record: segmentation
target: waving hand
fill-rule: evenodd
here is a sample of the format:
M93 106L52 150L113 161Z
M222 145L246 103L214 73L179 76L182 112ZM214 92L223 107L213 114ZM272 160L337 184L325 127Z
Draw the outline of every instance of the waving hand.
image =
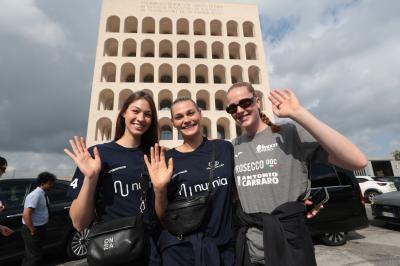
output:
M165 148L163 147L160 148L158 144L154 144L156 145L150 149L150 162L146 154L144 156L144 160L148 169L151 180L153 185L155 189L165 189L168 183L170 182L173 171L173 163L172 158L169 159L168 164L165 161Z

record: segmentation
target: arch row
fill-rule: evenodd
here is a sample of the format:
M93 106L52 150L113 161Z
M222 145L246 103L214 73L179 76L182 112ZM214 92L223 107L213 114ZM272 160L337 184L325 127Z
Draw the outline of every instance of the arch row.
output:
M150 39L145 39L138 44L135 39L129 38L124 40L121 45L116 38L109 38L104 43L103 56L144 57L175 58L192 58L215 59L227 59L236 60L240 59L245 60L259 60L259 54L257 45L253 42L249 42L242 46L237 42L231 42L225 46L222 42L216 41L210 44L200 40L191 45L188 41L184 40L177 41L176 43L166 39L162 40L157 43Z
M244 81L248 81L254 84L261 84L262 82L260 73L262 72L259 67L254 65L250 66L245 69L239 65L235 65L227 69L224 65L216 65L212 67L202 64L192 67L186 64L181 64L176 67L166 63L160 65L156 68L151 63L145 63L137 67L132 63L125 63L118 69L114 63L108 62L102 66L100 78L100 82L112 82L133 83L137 82L146 83L189 83L228 84Z
M117 33L121 32L128 33L163 34L192 35L226 36L239 37L255 37L254 22L248 21L238 22L234 20L223 21L216 19L210 21L206 21L202 19L195 19L193 20L185 18L178 18L173 20L166 17L158 19L149 16L139 19L134 16L129 16L124 18L114 15L107 17L105 32Z

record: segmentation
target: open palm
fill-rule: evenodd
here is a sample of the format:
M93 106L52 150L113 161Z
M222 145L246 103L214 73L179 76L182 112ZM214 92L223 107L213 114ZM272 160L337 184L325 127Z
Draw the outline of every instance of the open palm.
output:
M70 140L69 142L73 151L71 153L68 149L64 149L64 152L73 160L80 170L85 177L96 177L99 175L101 168L101 162L100 155L96 147L93 149L94 159L89 153L84 140L81 136L79 139L76 135L73 140Z
M160 148L158 144L155 144L155 147L151 147L150 152L150 162L146 154L144 156L144 160L148 169L151 181L155 189L161 189L165 188L170 181L173 171L173 163L172 158L169 159L168 164L165 161L165 148L163 147Z
M285 88L284 92L280 91L279 89L275 89L275 90L271 92L269 97L268 98L272 104L273 111L276 116L281 117L290 117L300 108L300 104L297 98L294 93L290 90Z

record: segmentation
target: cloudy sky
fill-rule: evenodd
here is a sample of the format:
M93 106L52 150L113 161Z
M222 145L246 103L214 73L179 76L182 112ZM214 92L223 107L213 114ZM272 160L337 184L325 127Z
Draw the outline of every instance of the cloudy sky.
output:
M229 2L252 2L258 4L270 79L272 87L289 87L293 89L306 107L318 117L340 131L354 142L370 157L389 156L392 151L400 147L400 1L350 0L321 1L309 0L298 1L288 0L260 0L256 1L224 1ZM62 151L72 135L86 135L87 121L101 1L63 0L0 0L0 155L8 159L10 168L7 176L36 176L40 171L49 170L60 176L71 176L73 165Z

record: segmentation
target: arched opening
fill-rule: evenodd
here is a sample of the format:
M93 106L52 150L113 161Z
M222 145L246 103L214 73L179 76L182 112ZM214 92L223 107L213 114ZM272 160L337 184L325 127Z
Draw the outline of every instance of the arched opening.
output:
M104 118L101 118L97 121L96 126L95 141L107 141L111 140L111 133L112 123L110 119L108 118L102 117Z
M127 33L137 33L138 23L138 19L137 21L136 17L130 16L125 19L124 32Z
M169 111L172 105L172 95L171 91L167 90L163 90L159 92L159 98L158 96L159 104L159 110L164 111Z
M230 121L226 118L219 118L217 122L217 138L222 139L230 139L230 129L229 131L230 125Z
M172 43L168 40L162 40L159 45L159 51L160 57L164 57L171 58L172 56Z
M240 45L238 43L234 42L234 43L229 44L229 59L240 59Z
M114 94L112 90L110 89L105 89L101 91L99 96L98 107L97 109L100 111L113 110L114 98Z
M190 69L188 65L184 64L183 65L179 65L177 69L177 82L180 83L190 83Z
M221 65L218 65L214 67L213 72L214 83L217 84L221 84L226 83L225 74L225 67Z
M140 69L140 82L149 83L153 83L154 81L154 69L152 65L147 63L145 64L143 64Z
M172 71L172 67L170 65L166 64L162 64L159 68L159 82L162 83L172 83L172 78L173 74Z
M111 39L107 39L104 44L104 51L103 55L106 56L117 56L118 54L118 41L116 39L112 38Z
M254 29L254 27L252 22L247 21L243 23L243 31L244 37L254 37L253 27Z
M212 36L221 36L222 34L222 23L218 20L212 20L210 24L210 31Z
M243 81L243 71L241 67L239 66L233 66L231 69L231 80L232 84Z
M142 21L142 33L154 34L155 32L155 20L153 18L149 17L145 17Z
M147 39L143 41L141 45L141 56L144 57L154 57L154 42L151 40Z
M136 55L136 50L137 48L136 41L132 39L128 39L124 41L123 45L123 49L122 53L124 57L135 57Z
M129 89L125 89L121 91L119 95L118 104L118 110L121 110L123 105L128 97L132 94L132 91Z
M224 111L226 107L226 91L222 90L220 90L215 93L215 109L219 111Z
M202 41L199 41L195 43L195 58L207 58L207 47L206 43Z
M196 19L194 22L194 35L205 35L205 24L204 20L200 19Z
M180 58L189 58L190 56L190 47L188 42L186 41L179 41L177 45L177 57Z
M203 65L200 65L196 67L195 72L196 79L196 83L208 83L208 70L207 66Z
M182 97L187 98L191 98L191 94L190 91L186 90L183 90L179 91L177 95L179 99L180 98L184 98Z
M248 45L247 43L245 47L246 53L246 59L249 60L256 60L258 59L257 54L257 52L256 45L252 43L248 43Z
M227 26L227 36L238 36L238 26L237 22L233 21L228 21Z
M160 141L161 140L172 140L173 138L172 131L172 127L168 125L165 125L161 127Z
M127 63L123 65L122 64L120 78L120 82L135 82L135 69L134 65L130 63Z
M178 19L177 24L177 34L186 35L190 34L189 33L189 23L187 19L186 19L180 18L182 19Z
M202 132L203 136L208 137L206 138L211 138L211 123L210 119L206 118L208 117L203 117L201 123L202 128Z
M223 51L223 44L220 42L214 42L212 45L212 58L215 59L222 59L224 58Z
M204 90L201 90L197 92L196 97L196 102L200 109L203 110L210 110L210 106L209 101L210 97L208 91Z
M112 63L106 63L102 68L101 82L115 82L116 78L116 66Z
M106 32L119 32L120 25L120 21L119 17L115 16L111 16L109 17L108 17L106 25Z
M249 78L249 82L253 84L260 84L261 82L259 72L260 72L259 68L255 66L251 66L248 71Z
M172 23L171 19L167 18L163 18L160 20L159 29L159 33L162 34L172 34Z

